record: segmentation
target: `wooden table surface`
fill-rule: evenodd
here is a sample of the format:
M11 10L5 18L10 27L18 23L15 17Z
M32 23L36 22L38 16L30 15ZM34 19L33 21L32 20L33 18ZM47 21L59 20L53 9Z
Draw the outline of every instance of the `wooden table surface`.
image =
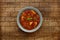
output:
M60 40L60 0L0 0L0 40ZM30 33L26 33L20 30L18 27L16 22L17 16L18 13L21 8L25 7L26 6L32 6L38 8L41 12L43 16L43 23L40 29L37 31L33 33L28 34Z

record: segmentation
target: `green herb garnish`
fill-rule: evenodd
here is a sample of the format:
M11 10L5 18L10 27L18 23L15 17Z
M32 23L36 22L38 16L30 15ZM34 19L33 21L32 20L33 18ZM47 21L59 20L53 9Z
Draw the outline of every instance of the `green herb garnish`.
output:
M31 18L27 18L28 21L33 19Z

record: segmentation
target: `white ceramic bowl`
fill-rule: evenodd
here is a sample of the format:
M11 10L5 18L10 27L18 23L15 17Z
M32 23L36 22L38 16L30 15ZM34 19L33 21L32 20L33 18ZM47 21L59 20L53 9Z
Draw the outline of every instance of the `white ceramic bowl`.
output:
M28 7L22 8L19 12L17 16L17 22L18 26L22 31L30 33L37 31L41 26L42 24L42 15L40 11L36 8L29 6ZM19 21L20 21L19 18L20 17L22 12L25 10L28 10L26 9L31 9L36 11L40 16L40 22L37 27L31 30L26 30L28 29L23 28Z

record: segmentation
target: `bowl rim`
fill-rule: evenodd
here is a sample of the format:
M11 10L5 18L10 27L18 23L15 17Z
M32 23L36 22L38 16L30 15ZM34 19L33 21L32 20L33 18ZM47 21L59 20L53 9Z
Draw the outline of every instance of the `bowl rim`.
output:
M17 24L20 29L25 32L30 33L37 31L41 26L43 21L42 15L40 11L36 8L31 6L26 6L28 7L25 7L20 10L19 11L18 15L17 16ZM22 12L25 10L28 10L26 9L31 9L36 11L38 13L40 17L40 21L37 27L31 30L26 30L28 29L23 28L19 21L20 21L19 18L20 17Z

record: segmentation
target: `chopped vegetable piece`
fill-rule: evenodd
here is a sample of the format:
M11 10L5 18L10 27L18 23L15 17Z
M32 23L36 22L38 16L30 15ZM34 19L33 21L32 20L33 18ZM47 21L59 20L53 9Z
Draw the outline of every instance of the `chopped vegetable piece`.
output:
M37 22L34 22L36 27L37 23Z
M27 14L30 16L30 13Z
M22 15L25 16L26 16L25 12L23 12Z
M35 18L34 16L34 20L37 20L36 16Z
M31 25L32 25L33 22L28 23Z
M24 20L24 16L21 16L21 20Z
M20 17L23 19L24 17L25 16Z
M31 10L33 14L35 14L37 13L33 10Z

